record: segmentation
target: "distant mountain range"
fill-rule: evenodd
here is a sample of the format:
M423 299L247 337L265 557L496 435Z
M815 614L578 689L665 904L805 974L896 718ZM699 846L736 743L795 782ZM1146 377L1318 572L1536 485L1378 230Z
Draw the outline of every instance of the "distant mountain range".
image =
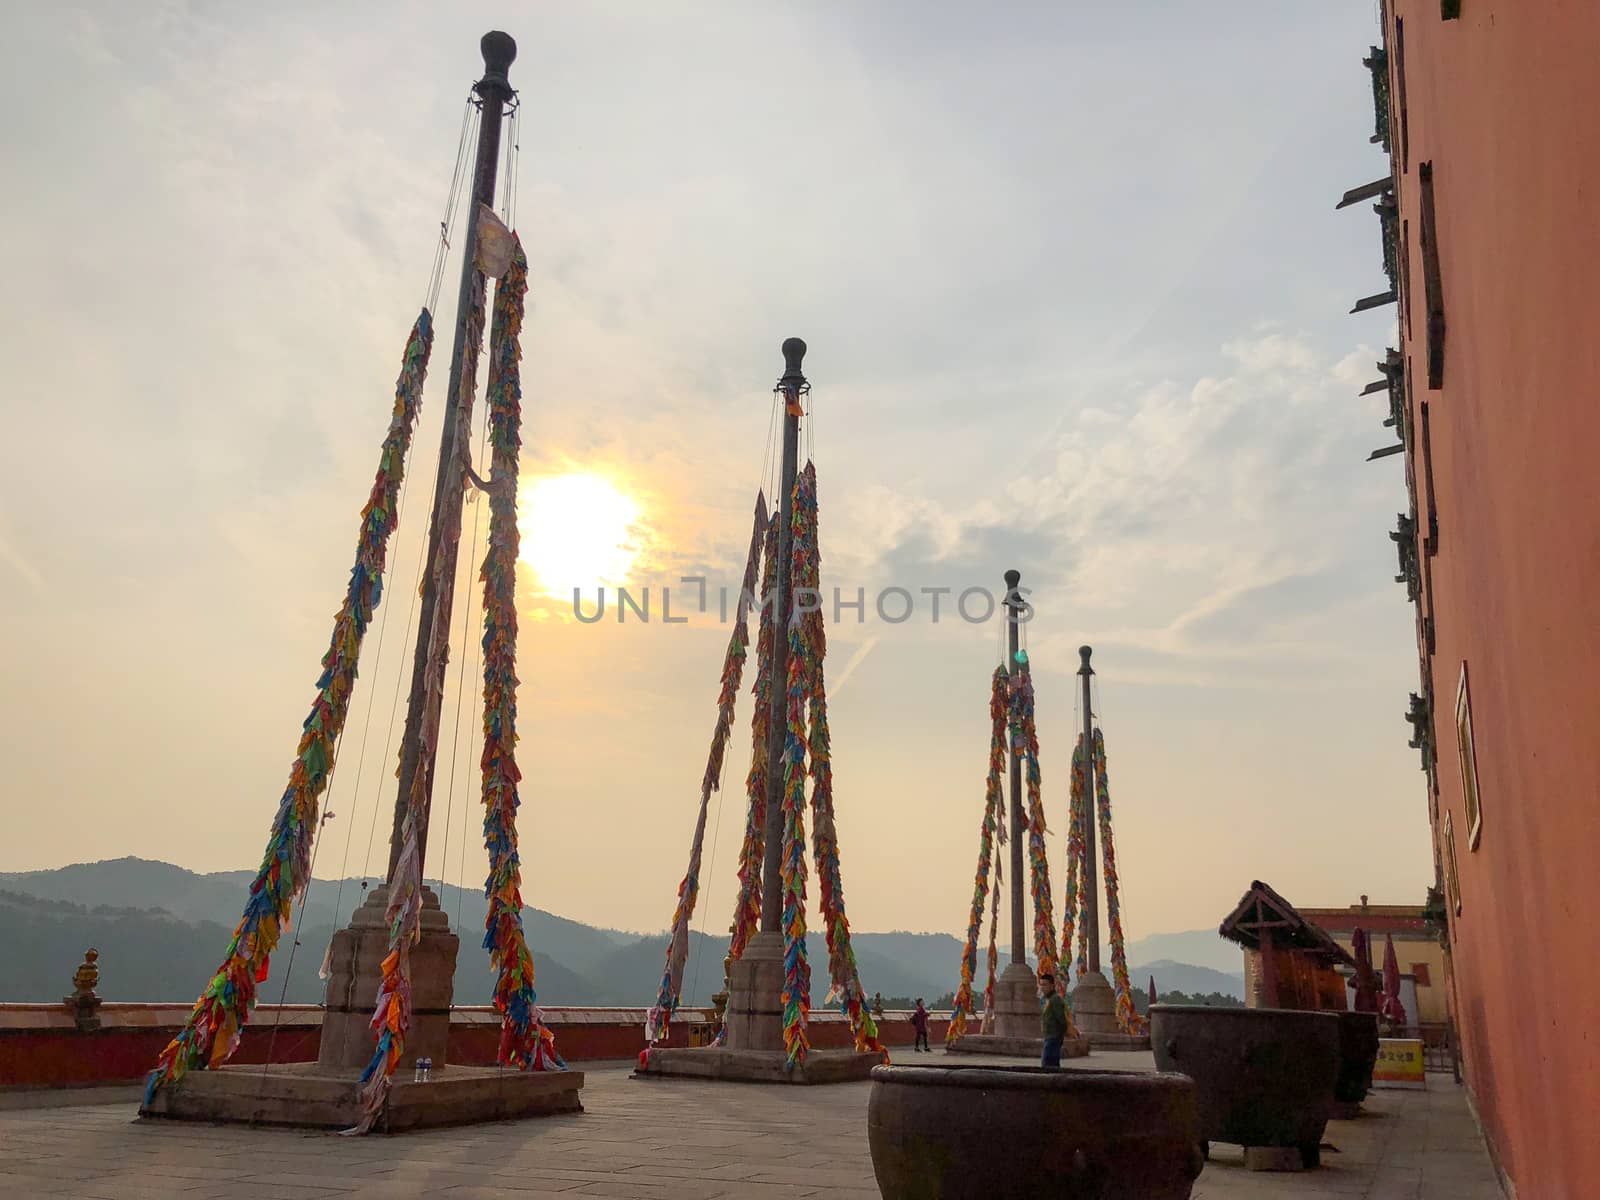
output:
M1130 968L1131 982L1136 989L1146 989L1150 978L1154 977L1158 995L1176 991L1194 995L1205 995L1215 992L1230 996L1240 1000L1244 1000L1244 980L1241 974L1221 972L1205 967L1163 959Z
M85 947L100 949L101 995L111 1001L192 1001L209 979L228 943L253 872L233 871L198 874L172 865L132 857L34 872L0 873L0 1001L56 1001L67 992ZM540 1000L551 1005L645 1006L654 1001L668 938L665 933L650 936L591 926L528 906L522 915L534 956ZM962 944L949 934L854 932L853 941L864 986L887 997L940 997L954 990ZM263 1002L319 1003L324 989L317 972L330 937L362 901L363 880L318 880L310 888L303 916L296 920L297 947L287 940L273 957L272 977L260 992ZM1131 967L1134 985L1142 988L1153 973L1160 991L1244 993L1238 950L1212 932L1158 935L1130 944ZM455 983L458 1004L488 1004L493 986L487 957L476 944L487 910L482 892L446 885L438 898L462 940ZM720 989L727 938L693 933L684 981L684 1003L704 1005ZM1195 954L1194 962L1232 965L1231 973L1181 961L1174 948ZM1147 947L1167 949L1167 954L1147 954ZM1218 954L1206 939L1233 953Z
M1242 978L1243 960L1240 946L1221 937L1214 926L1208 929L1171 933L1155 933L1130 943L1127 951L1130 962L1154 963L1160 961L1190 964ZM1102 950L1102 959L1108 958L1108 951Z

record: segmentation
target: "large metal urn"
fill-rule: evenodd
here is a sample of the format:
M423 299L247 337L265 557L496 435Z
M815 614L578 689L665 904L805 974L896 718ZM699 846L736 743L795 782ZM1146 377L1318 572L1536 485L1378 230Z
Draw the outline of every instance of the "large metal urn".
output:
M1157 1004L1151 1008L1151 1038L1159 1069L1180 1072L1195 1080L1201 1141L1234 1143L1246 1147L1288 1147L1297 1149L1306 1168L1319 1165L1321 1140L1333 1101L1341 1063L1339 1017L1333 1013Z
M1202 1167L1193 1083L1181 1075L1025 1067L956 1066L952 1067L879 1066L873 1070L868 1115L869 1142L878 1185L885 1200L1028 1200L1037 1196L1067 1200L1186 1200Z

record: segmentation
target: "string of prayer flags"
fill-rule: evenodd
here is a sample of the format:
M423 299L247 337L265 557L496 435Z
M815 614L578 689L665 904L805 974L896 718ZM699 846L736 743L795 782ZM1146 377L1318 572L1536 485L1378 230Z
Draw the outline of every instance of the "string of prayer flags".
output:
M521 1070L565 1070L537 1001L534 966L523 926L519 844L516 819L520 804L520 771L516 763L516 650L518 626L515 599L515 573L520 547L516 505L521 440L520 333L524 316L528 263L519 239L511 233L511 252L496 286L486 396L492 472L488 487L490 520L487 550L480 573L484 600L483 664L484 744L481 758L483 831L489 866L484 891L488 902L483 946L497 975L492 1000L503 1021L496 1061Z
M1101 730L1097 726L1093 732L1093 753L1098 803L1098 828L1102 846L1107 900L1107 922L1110 939L1117 1020L1123 1033L1138 1035L1147 1031L1147 1019L1138 1015L1134 1004L1126 957L1125 940L1121 921L1119 887L1113 836L1105 747Z
M967 934L960 966L960 979L946 1036L946 1044L953 1043L965 1032L974 1007L973 986L978 946L990 884L990 875L997 829L1004 827L1004 802L1002 778L1005 766L1008 680L1006 668L1003 664L996 668L991 681L990 711L992 728L989 761L985 784L985 810L980 833L980 848ZM987 1019L991 1004L994 968L991 963L989 985L985 993L985 1014ZM996 878L996 898L999 891Z
M806 473L800 473L794 484L791 523L791 561L786 566L790 578L787 640L786 735L783 748L782 843L782 928L784 939L783 1031L787 1063L792 1067L803 1062L809 1049L810 969L807 961L805 907L807 868L805 850L806 711L812 675L805 660L805 643L795 589L804 577L804 561L810 553L814 525L807 507L808 496L814 504L814 492L805 488Z
M829 954L830 982L827 1003L837 1003L849 1018L856 1051L888 1054L879 1039L877 1025L865 1001L846 914L833 800L833 781L825 680L826 634L820 603L798 603L805 669L810 673L810 726L808 739L812 779L813 847L819 883L819 901ZM820 595L820 541L815 466L809 462L802 473L796 504L805 503L810 532L804 559L796 556L797 583L793 595L815 598Z
M679 886L663 974L655 1003L647 1013L645 1032L647 1042L651 1044L667 1039L670 1019L680 1003L683 975L689 948L689 933L699 888L699 875L711 792L720 789L726 747L735 718L735 707L747 653L749 608L755 593L765 531L770 525L764 495L758 492L748 553L732 632L725 655L718 698L718 713L706 767L688 869Z
M386 921L391 933L371 1025L377 1036L376 1048L359 1081L363 1116L351 1133L368 1133L385 1108L393 1074L403 1054L412 1016L410 949L421 938L421 834L426 825L434 751L437 746L449 647L449 604L438 604L434 610L427 637L422 686L424 720L418 732L417 766L413 774L400 830L401 851L390 878ZM456 403L456 444L466 455L485 317L485 280L482 272L475 272L469 294L462 368ZM451 545L441 542L428 568L438 580L460 537L458 525L450 531Z
M222 964L196 1003L182 1030L164 1049L146 1083L146 1106L161 1085L180 1079L188 1070L218 1067L232 1055L255 1003L258 985L268 977L270 955L291 923L291 907L309 883L313 839L318 823L318 801L328 783L348 711L364 635L380 601L389 540L398 522L398 502L433 343L432 316L424 307L407 337L391 415L374 482L360 517L356 559L316 685L317 694L304 724L288 781L272 823L266 851Z
M739 884L731 930L730 948L725 964L724 992L728 991L732 981L726 978L733 962L738 961L759 926L765 846L769 743L772 721L771 671L775 646L775 592L779 537L779 513L771 514L763 539L757 651L757 671L753 686L754 708L751 721L752 761L746 779L747 817L737 873ZM726 1026L719 1032L718 1041L725 1041Z

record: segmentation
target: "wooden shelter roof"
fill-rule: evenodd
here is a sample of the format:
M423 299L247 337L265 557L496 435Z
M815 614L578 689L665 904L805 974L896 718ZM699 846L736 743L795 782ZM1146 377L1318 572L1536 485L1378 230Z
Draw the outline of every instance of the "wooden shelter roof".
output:
M1269 931L1274 946L1300 950L1323 960L1327 965L1355 967L1354 959L1321 928L1305 919L1290 903L1265 883L1256 880L1218 929L1220 935L1249 949L1259 949L1263 933Z

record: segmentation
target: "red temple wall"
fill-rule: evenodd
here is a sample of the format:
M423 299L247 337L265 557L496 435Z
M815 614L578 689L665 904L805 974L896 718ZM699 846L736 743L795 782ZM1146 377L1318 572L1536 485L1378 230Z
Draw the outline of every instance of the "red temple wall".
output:
M1600 840L1600 289L1600 75L1593 63L1600 36L1600 7L1591 0L1462 1L1460 19L1443 21L1438 0L1389 0L1387 17L1396 176L1407 240L1410 449L1405 459L1417 496L1419 538L1427 536L1429 506L1437 513L1437 553L1423 555L1423 612L1434 620L1434 650L1423 649L1423 674L1431 681L1437 766L1436 845L1443 861L1445 814L1454 827L1461 913L1451 913L1453 999L1469 1086L1496 1158L1524 1198L1592 1197L1600 1179L1600 1141L1579 1128L1600 1108L1600 1040L1594 1033L1600 978L1590 911ZM1424 264L1420 244L1420 164L1432 162L1445 333L1442 388L1428 388ZM1454 712L1463 662L1469 677L1483 833L1476 849L1470 844Z

